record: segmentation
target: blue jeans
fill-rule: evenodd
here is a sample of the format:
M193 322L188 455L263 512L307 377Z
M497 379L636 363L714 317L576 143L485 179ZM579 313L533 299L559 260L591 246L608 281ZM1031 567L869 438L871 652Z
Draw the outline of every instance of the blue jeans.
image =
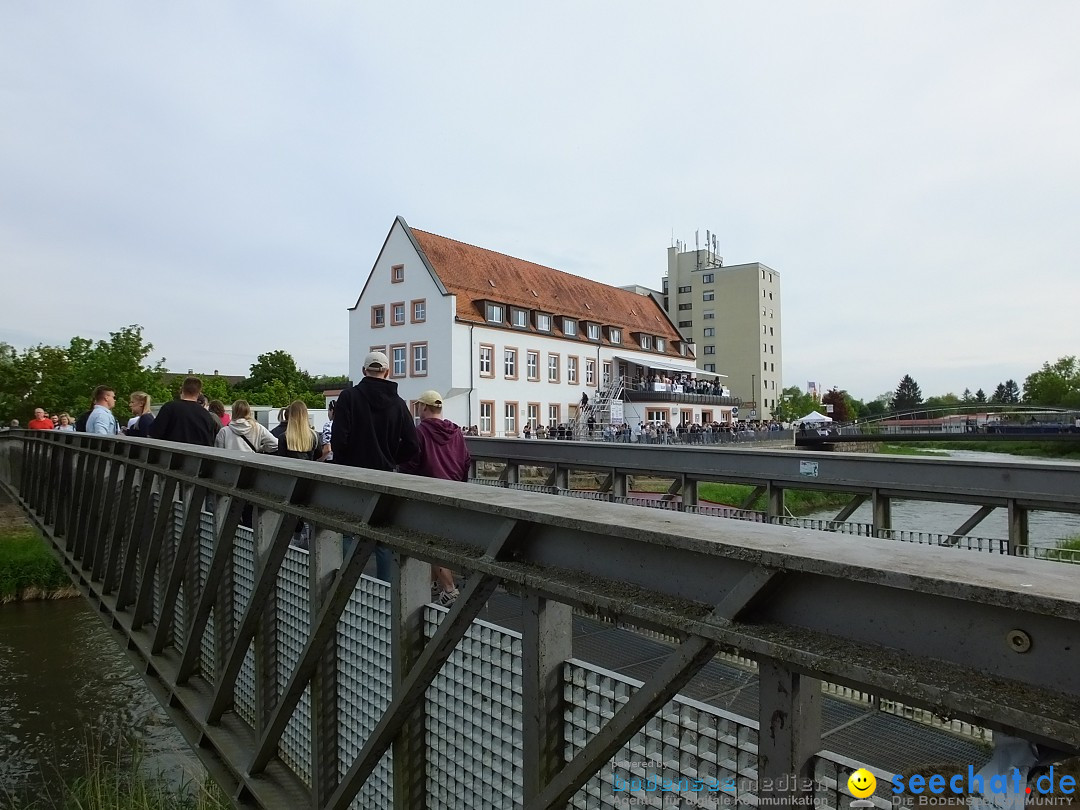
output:
M376 562L376 577L381 580L387 582L391 582L393 567L393 551L387 547L380 544L376 546L374 554ZM347 557L355 544L355 537L351 535L343 535L343 556Z

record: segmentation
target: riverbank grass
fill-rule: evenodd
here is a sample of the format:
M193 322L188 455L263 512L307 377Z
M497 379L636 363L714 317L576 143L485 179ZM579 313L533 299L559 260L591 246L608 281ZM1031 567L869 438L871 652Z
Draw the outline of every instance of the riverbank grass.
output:
M786 510L795 517L835 508L841 508L851 500L851 494L806 490L785 490L784 499ZM698 495L700 500L729 506L742 507L755 488L748 485L703 482L698 485ZM761 495L751 504L750 509L764 511L767 506L766 495Z
M5 796L0 791L0 799L5 799L10 810L229 810L232 806L222 791L207 779L201 783L193 781L177 784L161 775L148 775L137 743L132 743L129 750L119 748L111 757L93 754L93 744L87 747L85 773L60 789L60 795L48 795L31 797Z
M0 603L32 599L55 598L66 598L77 594L59 563L49 550L40 535L19 516L5 515L0 527Z

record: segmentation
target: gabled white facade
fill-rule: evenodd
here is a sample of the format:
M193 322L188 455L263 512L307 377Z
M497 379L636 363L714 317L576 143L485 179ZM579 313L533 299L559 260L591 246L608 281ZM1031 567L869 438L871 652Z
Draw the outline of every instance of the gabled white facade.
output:
M364 355L375 349L386 352L392 363L392 379L399 383L399 394L411 407L421 392L433 388L444 396L444 417L464 426L476 426L482 435L520 435L527 421L547 426L569 422L575 417L584 392L591 400L609 375L633 376L637 371L633 364L662 362L671 374L699 372L693 357L677 358L640 350L624 328L619 346L513 328L464 321L457 318L458 304L450 279L444 284L401 219L396 219L355 306L350 311L350 379L360 380ZM673 405L669 409L673 425L693 407L695 419L701 419L702 409L720 419L720 407ZM645 406L626 403L625 421L634 422L646 419ZM404 320L395 316L395 306L404 305ZM649 412L665 407L662 403L648 403ZM423 320L417 318L417 304L423 304ZM535 370L531 371L530 356L535 357Z

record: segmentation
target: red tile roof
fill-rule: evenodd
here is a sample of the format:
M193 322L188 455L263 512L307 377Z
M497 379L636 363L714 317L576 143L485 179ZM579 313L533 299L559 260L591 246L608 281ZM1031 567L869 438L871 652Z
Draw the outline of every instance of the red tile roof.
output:
M675 342L683 339L654 299L565 272L412 228L412 234L434 270L449 292L457 296L457 317L466 322L485 323L483 301L491 301L623 329L623 347L632 348L636 345L629 333L641 332L666 339L665 355L680 356ZM579 338L585 330L579 325Z

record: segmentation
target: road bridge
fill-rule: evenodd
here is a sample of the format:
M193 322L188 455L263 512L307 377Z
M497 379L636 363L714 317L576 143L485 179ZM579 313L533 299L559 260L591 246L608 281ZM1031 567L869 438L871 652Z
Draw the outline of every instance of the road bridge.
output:
M614 807L610 778L643 776L653 763L664 777L735 779L743 807L815 794L825 806L841 806L845 771L855 765L822 745L822 681L893 699L1069 752L1080 746L1080 674L1073 665L1080 636L1080 601L1071 567L1038 560L968 555L946 548L855 541L830 533L455 483L138 440L45 432L0 434L0 483L36 521L84 595L95 605L195 750L238 804L266 807ZM632 683L573 658L574 608L678 639L642 680ZM722 652L757 661L759 687L756 716L747 722L678 694ZM430 562L468 573L461 597L449 612L428 605ZM514 593L523 605L518 633L475 621L500 592ZM400 562L390 586L360 576L377 542L393 548ZM1017 509L1045 502L1030 475L1015 471ZM289 546L299 520L315 527L310 553ZM846 482L887 493L905 488L908 469L881 483ZM741 453L750 479L763 473L752 453ZM931 489L973 503L974 490ZM612 474L653 463L621 461ZM241 526L246 505L255 508L251 528ZM343 557L342 534L358 539Z

